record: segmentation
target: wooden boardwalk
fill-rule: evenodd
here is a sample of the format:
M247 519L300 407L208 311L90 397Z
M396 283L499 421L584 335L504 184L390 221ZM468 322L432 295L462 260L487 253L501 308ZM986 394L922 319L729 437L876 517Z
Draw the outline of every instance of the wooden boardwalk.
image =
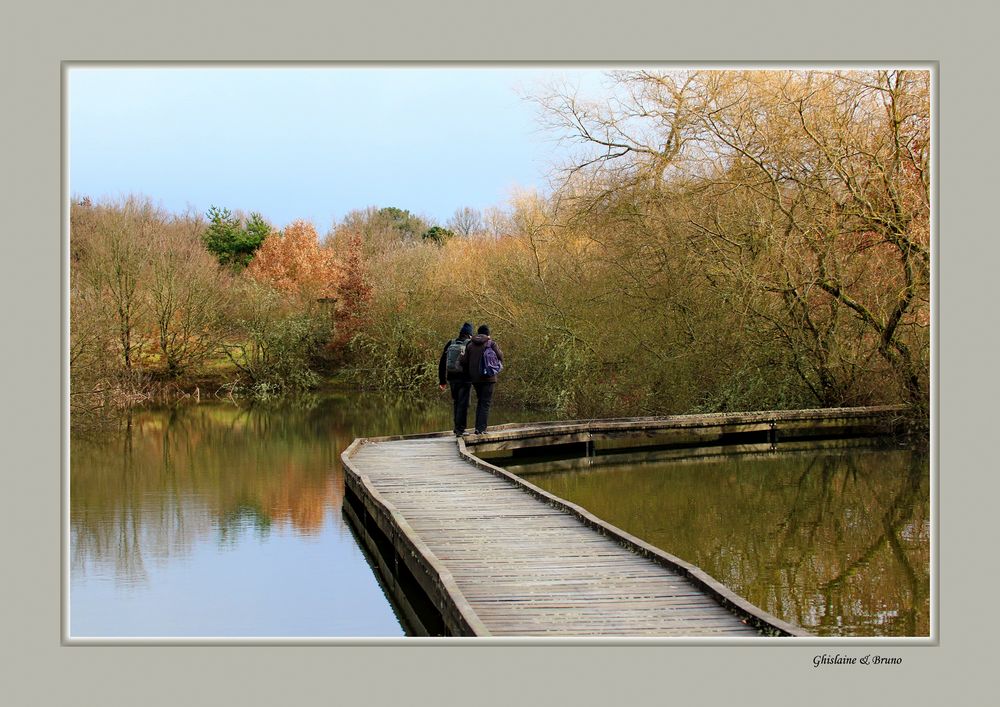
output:
M810 635L749 604L697 568L597 519L585 511L467 453L463 441L438 434L421 438L357 440L343 455L348 498L344 507L379 566L384 586L394 595L410 625L425 634L496 636L568 636L751 637L763 635ZM436 624L425 619L429 606L440 619Z

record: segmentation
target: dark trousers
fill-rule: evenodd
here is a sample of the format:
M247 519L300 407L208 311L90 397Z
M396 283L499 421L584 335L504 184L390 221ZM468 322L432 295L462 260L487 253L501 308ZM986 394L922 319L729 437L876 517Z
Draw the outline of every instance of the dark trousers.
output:
M465 430L470 397L471 383L468 381L454 381L449 381L454 406L454 424L453 431L458 435L462 434Z
M475 429L476 433L484 433L487 428L488 418L494 392L495 382L474 382L472 384L476 391L477 401L475 420Z

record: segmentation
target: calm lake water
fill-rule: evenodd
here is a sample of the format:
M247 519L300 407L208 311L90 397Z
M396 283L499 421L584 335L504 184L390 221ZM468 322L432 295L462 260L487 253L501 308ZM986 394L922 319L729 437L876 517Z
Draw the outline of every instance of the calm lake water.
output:
M120 429L97 438L72 435L70 479L70 634L74 637L401 637L404 631L342 515L343 477L339 456L355 437L443 430L450 426L450 399L417 406L372 396L325 395L273 408L214 403L133 412ZM638 465L529 476L530 480L584 506L601 517L701 567L739 593L778 616L818 632L833 635L926 635L928 623L929 511L926 458L908 451L733 460L726 463ZM499 408L491 418L492 423L537 419L538 415Z
M927 454L907 450L772 454L686 462L624 464L569 471L534 473L518 470L526 479L558 496L581 505L599 517L664 550L698 566L738 594L776 616L823 636L929 636L930 536L929 469Z
M339 455L356 437L436 431L450 428L450 397L443 393L439 401L426 405L407 404L374 396L332 395L277 407L251 408L215 403L133 412L120 431L95 438L72 435L70 471L70 634L74 637L379 637L404 635L403 629L342 515L343 477ZM531 414L497 409L490 419L495 424L531 418Z

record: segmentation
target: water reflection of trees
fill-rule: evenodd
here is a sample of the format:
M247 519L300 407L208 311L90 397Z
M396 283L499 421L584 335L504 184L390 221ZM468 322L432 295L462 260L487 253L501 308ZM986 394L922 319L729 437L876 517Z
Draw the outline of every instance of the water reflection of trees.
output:
M321 531L328 512L339 511L343 486L338 463L339 451L351 441L336 429L308 424L309 411L274 413L221 406L201 406L162 411L135 412L125 420L117 442L87 440L72 444L70 481L73 572L84 572L89 564L106 567L110 564L117 579L128 582L144 581L148 562L188 553L197 541L215 537L222 543L234 542L247 527L264 537L276 527L286 527L301 535L313 535Z
M146 580L148 564L188 554L196 543L211 539L223 545L236 544L248 531L261 538L282 527L302 535L317 535L328 521L336 524L337 531L346 533L339 513L344 484L338 455L356 437L435 431L450 428L450 399L431 403L349 393L306 396L277 405L251 407L211 404L134 412L124 418L117 433L100 438L76 436L71 441L70 500L72 572L76 578L91 569L114 574L118 581L139 582ZM532 414L498 409L496 422L532 419Z
M824 635L927 635L929 628L929 497L927 456L902 451L761 457L686 464L642 464L531 477L550 491L575 501L613 523L699 566L765 610Z

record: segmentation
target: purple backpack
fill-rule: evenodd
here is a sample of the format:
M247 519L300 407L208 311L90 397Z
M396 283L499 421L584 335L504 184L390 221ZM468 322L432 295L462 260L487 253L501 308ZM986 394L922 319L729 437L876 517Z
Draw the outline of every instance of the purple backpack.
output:
M483 352L481 370L481 375L485 377L498 375L503 369L503 365L493 347L493 343L491 340L486 346Z

